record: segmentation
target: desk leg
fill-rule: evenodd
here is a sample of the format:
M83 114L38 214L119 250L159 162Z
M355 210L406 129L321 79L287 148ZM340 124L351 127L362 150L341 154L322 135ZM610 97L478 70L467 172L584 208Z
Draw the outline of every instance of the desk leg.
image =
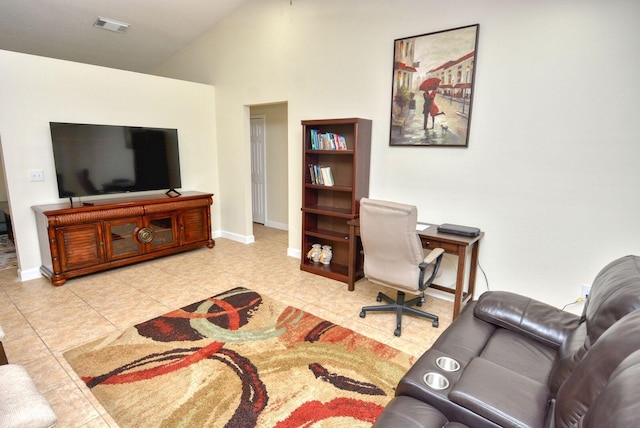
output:
M461 310L462 302L464 291L464 287L466 267L466 246L458 246L458 260L457 275L455 293L454 302L453 317L454 321L459 314Z
M479 248L480 242L478 241L473 244L471 255L471 261L469 281L468 290L469 300L472 300L474 295L475 287L476 276L478 263L478 258Z

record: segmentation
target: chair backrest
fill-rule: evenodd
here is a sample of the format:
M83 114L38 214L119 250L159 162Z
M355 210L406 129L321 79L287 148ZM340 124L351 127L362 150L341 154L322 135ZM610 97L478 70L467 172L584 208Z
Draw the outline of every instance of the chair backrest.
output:
M424 260L424 252L419 238L416 231L417 221L417 207L389 201L385 201L362 198L360 202L360 231L364 254L364 274L370 281L400 289L419 290L419 278L420 270L418 265Z
M611 326L627 314L640 308L640 256L629 255L613 261L603 268L595 278L585 306L584 315L587 325L588 337L592 344Z
M605 387L596 399L585 416L582 428L618 427L633 427L638 426L638 415L640 415L640 378L640 349L627 357L616 369L610 377Z
M605 403L610 399L625 396L629 391L615 387L607 388L608 384L617 376L616 372L626 359L640 350L640 311L636 311L630 313L615 323L601 335L576 366L559 390L555 407L555 428L562 428L614 426L631 426L613 424L601 425L594 423L585 423L589 421L602 420L604 416L612 417L612 409ZM638 409L638 401L640 397L640 389L636 378L632 376L631 380L634 387L632 405L632 409ZM630 382L624 381L622 385L626 385ZM617 409L623 411L626 406Z
M603 268L595 278L583 314L581 324L568 338L560 349L549 380L550 389L554 395L579 362L596 342L609 328L626 315L640 308L640 257L629 255L613 261Z

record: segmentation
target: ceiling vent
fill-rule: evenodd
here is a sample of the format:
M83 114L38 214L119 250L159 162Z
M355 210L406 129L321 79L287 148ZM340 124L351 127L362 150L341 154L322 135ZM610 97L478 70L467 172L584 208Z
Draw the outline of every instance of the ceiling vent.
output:
M100 28L120 33L124 33L128 28L129 24L121 22L111 19L102 17L98 17L94 23L94 27Z

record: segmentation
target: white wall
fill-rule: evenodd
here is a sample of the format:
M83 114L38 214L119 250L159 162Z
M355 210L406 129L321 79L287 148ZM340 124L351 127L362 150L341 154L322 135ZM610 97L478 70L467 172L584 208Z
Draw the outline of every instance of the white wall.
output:
M640 254L640 149L635 122L640 112L640 86L635 72L640 69L640 3L634 0L535 0L453 0L448 2L407 0L251 0L157 71L162 74L216 85L216 94L223 229L246 235L250 228L249 148L244 106L287 99L289 108L289 247L300 249L301 119L361 116L374 120L370 196L417 204L422 221L458 223L480 227L486 232L479 258L494 289L505 289L523 293L559 306L576 299L582 283L590 282L601 267L614 258L631 253ZM393 39L480 23L474 106L469 149L388 147L393 47ZM237 196L230 191L239 184Z
M0 138L13 225L22 280L39 276L40 257L34 215L30 206L59 202L49 126L49 121L178 128L179 135L181 169L183 189L218 193L218 173L216 153L214 90L213 86L164 78L4 51L0 51ZM28 169L43 169L45 182L28 182ZM215 195L212 215L213 231L220 230L219 209Z

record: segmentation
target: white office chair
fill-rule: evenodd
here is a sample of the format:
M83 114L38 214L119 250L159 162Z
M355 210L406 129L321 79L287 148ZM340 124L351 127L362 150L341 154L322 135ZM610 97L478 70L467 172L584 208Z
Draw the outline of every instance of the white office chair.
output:
M360 202L360 232L364 253L364 274L368 281L398 290L396 301L381 292L377 295L377 302L384 300L390 304L384 305L363 307L359 317L365 318L367 311L389 311L396 312L397 327L393 334L401 336L401 323L403 312L431 319L433 327L438 327L438 316L413 308L414 305L421 306L425 301L424 292L436 277L444 252L441 248L434 249L425 257L423 248L416 231L417 221L417 207L399 203L362 198ZM405 293L416 294L420 296L405 302Z
M9 364L2 343L4 336L4 332L0 326L0 427L14 427L51 428L57 424L57 415L45 397L38 389L25 367L15 364Z

